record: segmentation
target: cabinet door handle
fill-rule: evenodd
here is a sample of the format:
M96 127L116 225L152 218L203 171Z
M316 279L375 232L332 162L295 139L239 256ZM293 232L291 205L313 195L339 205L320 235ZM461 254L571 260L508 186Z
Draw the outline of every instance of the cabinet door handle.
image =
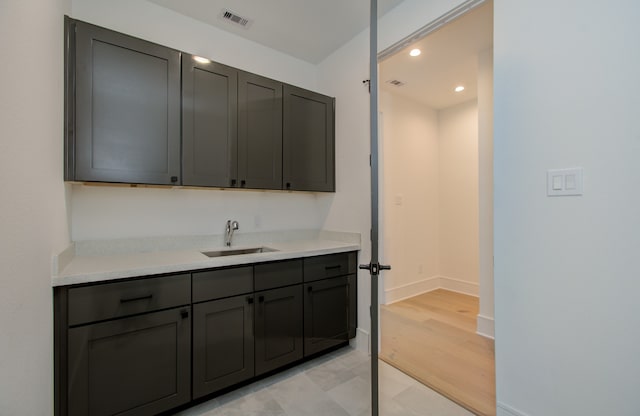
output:
M241 187L245 187L246 183L246 180L241 180L240 185Z
M178 177L176 176L171 176L171 178L170 178L172 183L174 183L178 181Z
M237 181L235 180L237 179L231 179L231 186L235 186Z
M259 296L258 301L261 303L265 302L264 301L264 296L260 295L262 296Z
M249 296L246 299L248 304L253 304L254 302L254 301L253 297Z
M313 290L312 286L308 286L307 289L307 290L310 294Z
M325 266L325 270L331 270L340 269L341 267L341 265L334 265L332 266Z
M292 183L288 182L286 184L286 189L290 189L291 188L291 184Z
M124 298L120 299L120 302L123 303L133 302L135 301L148 300L152 299L153 295L151 294L146 295L137 297L129 298Z
M182 319L184 319L188 318L189 314L188 310L183 310L182 309L181 314Z

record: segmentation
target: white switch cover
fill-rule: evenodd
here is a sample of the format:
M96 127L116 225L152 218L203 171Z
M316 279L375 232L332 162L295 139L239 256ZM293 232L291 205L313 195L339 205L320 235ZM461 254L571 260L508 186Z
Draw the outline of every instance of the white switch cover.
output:
M583 168L571 168L569 169L551 169L547 171L547 196L578 196L583 194Z

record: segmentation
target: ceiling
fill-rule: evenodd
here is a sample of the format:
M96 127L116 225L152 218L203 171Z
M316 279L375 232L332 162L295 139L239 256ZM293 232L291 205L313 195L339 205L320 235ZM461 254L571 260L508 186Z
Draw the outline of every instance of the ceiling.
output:
M149 1L195 19L311 63L317 64L359 33L369 26L370 0L149 0ZM235 14L252 21L247 29L220 18L222 9L227 9ZM378 0L378 14L380 17L404 0Z
M381 62L379 69L380 88L384 90L416 100L438 110L443 109L476 98L477 92L478 53L493 46L493 2L487 2ZM423 52L417 57L409 57L409 51L414 48L418 48ZM401 81L404 85L397 87L388 83L389 79ZM454 88L462 84L466 89L459 93L454 92Z

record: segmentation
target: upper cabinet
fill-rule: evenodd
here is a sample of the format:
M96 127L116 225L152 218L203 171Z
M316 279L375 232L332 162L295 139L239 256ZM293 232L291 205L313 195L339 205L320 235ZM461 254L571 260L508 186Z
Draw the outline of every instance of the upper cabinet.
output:
M236 186L237 172L237 87L238 72L236 69L212 62L198 62L192 55L184 54L182 68L182 124L183 128L182 145L182 155L183 185L226 187Z
M334 99L330 97L285 84L284 91L284 98L283 165L283 179L286 190L320 191L335 192L334 153Z
M335 190L334 157L334 98L292 86L106 29L66 18L65 79L65 181L114 182L141 184L331 192Z
M282 83L256 75L240 71L238 89L239 98L238 103L239 120L238 129L238 174L239 186L256 189L282 189Z
M160 184L179 184L180 163L180 52L158 45L82 22L68 21L67 85L67 104L66 163L65 176L66 180Z

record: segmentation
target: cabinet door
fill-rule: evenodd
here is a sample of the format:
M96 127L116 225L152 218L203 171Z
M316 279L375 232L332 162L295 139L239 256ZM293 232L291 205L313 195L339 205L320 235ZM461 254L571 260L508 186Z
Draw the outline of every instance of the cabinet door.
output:
M254 376L253 303L253 296L239 296L230 298L202 303L194 305L193 354L193 397L198 398L248 379Z
M295 285L278 289L274 289L256 293L257 301L255 315L255 361L256 375L262 374L303 358L303 318L302 285Z
M236 186L237 178L237 70L214 62L203 63L196 61L193 55L183 54L182 78L183 100L182 106L183 146L182 152L183 185L221 187Z
M282 84L276 81L245 72L240 72L238 83L238 108L239 112L238 135L238 174L239 186L257 189L282 189Z
M348 281L347 276L343 276L304 284L304 354L307 356L341 344L349 340L349 304Z
M69 415L153 415L190 401L190 341L191 327L188 307L184 307L72 328L68 332L68 401Z
M77 22L75 50L70 53L75 59L75 80L76 96L75 109L76 129L68 139L67 151L75 154L66 157L67 163L75 163L74 167L67 167L68 176L73 171L73 180L157 184L175 184L179 182L180 162L180 52L155 44L81 22Z
M283 136L283 180L285 189L294 190L319 191L335 191L334 168L334 99L323 95L288 85L284 85Z
M351 339L356 337L357 325L357 274L352 274L347 276L348 282L348 288L349 310L349 332L348 336L350 340Z

